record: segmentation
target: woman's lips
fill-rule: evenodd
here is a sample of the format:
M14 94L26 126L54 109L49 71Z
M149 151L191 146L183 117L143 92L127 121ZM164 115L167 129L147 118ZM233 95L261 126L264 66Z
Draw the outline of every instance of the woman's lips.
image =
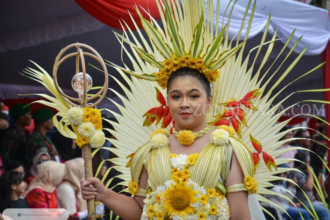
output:
M181 113L180 115L185 118L189 117L191 114L189 113Z

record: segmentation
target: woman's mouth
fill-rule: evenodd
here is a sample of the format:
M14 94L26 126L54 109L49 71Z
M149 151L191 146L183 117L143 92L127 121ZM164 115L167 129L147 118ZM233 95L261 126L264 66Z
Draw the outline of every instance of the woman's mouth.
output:
M190 116L192 114L188 113L180 113L180 115L184 118L186 118Z

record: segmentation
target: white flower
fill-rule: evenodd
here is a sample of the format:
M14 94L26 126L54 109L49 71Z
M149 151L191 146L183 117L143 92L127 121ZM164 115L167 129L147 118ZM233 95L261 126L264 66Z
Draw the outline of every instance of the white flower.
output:
M78 125L82 123L83 121L83 115L84 113L82 108L76 107L72 107L68 112L68 118L71 124L76 125Z
M212 132L210 142L214 144L214 145L221 146L222 146L229 143L229 137L230 137L228 132L226 130L220 129L216 129L216 130Z
M195 214L193 215L187 215L186 218L188 220L198 220L198 216Z
M217 220L217 216L213 215L209 215L208 217L207 215L207 220Z
M179 169L179 170L183 170L184 168L188 163L187 164L188 155L184 154L181 154L177 156L170 159L171 163L173 167Z
M209 212L211 205L208 203L204 205L202 205L196 210L198 210L197 213L204 212L207 216L209 213Z
M169 181L165 181L165 187L168 188L171 186L173 185L171 184L175 185L175 181L171 180L167 180Z
M158 213L156 212L160 211L164 213L165 213L165 210L163 205L156 203L154 205L155 213Z
M154 203L155 202L151 199L147 198L143 200L143 201L146 206L153 205Z
M154 135L150 141L151 144L153 149L164 147L169 145L169 140L167 136L163 134L158 134Z
M180 216L181 215L177 214L172 216L172 220L185 220L184 215Z
M92 122L85 122L81 123L78 127L78 133L83 136L90 138L94 135L95 131L95 127Z
M105 136L103 132L99 130L98 129L90 139L90 146L94 148L100 148L104 145L105 141Z

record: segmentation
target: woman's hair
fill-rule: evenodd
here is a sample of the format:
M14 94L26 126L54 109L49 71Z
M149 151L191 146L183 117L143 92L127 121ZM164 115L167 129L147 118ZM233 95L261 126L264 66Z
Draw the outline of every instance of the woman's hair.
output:
M305 163L307 162L307 156L306 154L302 152L298 152L297 154L296 152L295 158L296 160L300 160L298 161L294 161L294 167L298 167L301 166L302 163L299 161L301 161Z
M13 162L10 162L9 166L5 169L8 170L13 170L21 166L22 166L24 165L20 162L16 161L11 161Z
M22 174L12 170L9 170L4 172L0 179L0 196L1 200L0 207L0 213L2 213L5 209L10 208L12 194L12 190L11 187L14 183L14 185L18 185L23 181L23 177Z
M169 78L167 85L167 91L168 91L170 86L174 81L176 79L180 77L189 76L193 77L199 81L201 83L205 90L208 98L209 97L211 96L211 87L210 83L206 77L205 78L204 74L200 73L198 70L186 67L185 68L181 68L172 73Z

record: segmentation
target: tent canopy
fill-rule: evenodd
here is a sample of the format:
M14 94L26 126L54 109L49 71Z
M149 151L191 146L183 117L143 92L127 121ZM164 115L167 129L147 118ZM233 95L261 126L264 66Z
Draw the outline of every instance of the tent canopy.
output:
M98 51L103 58L119 64L123 61L128 65L130 64L127 58L121 55L121 47L112 31L120 32L117 29L107 26L94 18L73 1L57 0L50 0L46 2L41 0L20 0L16 1L0 1L0 100L19 98L18 94L44 91L38 83L18 74L21 70L27 66L33 67L29 60L36 62L51 74L55 58L62 48L72 43L77 42L88 44ZM289 82L313 68L322 62L321 54L330 38L330 28L328 11L290 0L258 0L252 27L245 53L259 44L269 13L272 13L271 26L267 38L270 39L274 29L278 29L278 37L282 39L276 43L270 58L262 72L266 71L278 54L286 40L293 30L297 28L293 40L294 41L303 35L304 36L295 51L281 68L279 74L291 63L306 46L311 45L305 55L287 78L286 82ZM322 70L320 69L296 82L286 89L278 99L285 97L293 91L323 87L322 76ZM61 65L59 72L60 85L68 94L75 94L71 88L71 79L75 71L74 58ZM239 0L234 8L229 33L233 37L237 32L240 25L240 21L249 0ZM103 84L103 75L92 67L87 67L87 71L93 78L94 87ZM109 81L109 87L122 92L116 82L110 76ZM230 1L221 0L221 10L219 19L222 21L225 10L225 5ZM275 71L288 52L288 47L271 70ZM104 100L101 106L116 110L116 108L110 101ZM288 101L288 105L301 99L302 94L298 94ZM323 93L308 94L313 99L323 99ZM263 48L255 69L257 69L266 48ZM110 75L119 76L114 69L108 68ZM116 99L115 94L108 92L108 97ZM87 63L98 65L94 61L87 59ZM224 17L224 21L227 22L228 10ZM243 30L241 40L245 35ZM117 0L121 2L128 2L123 0ZM149 5L154 3L149 0ZM250 56L252 61L255 56ZM307 95L303 95L305 100ZM217 1L213 0L215 5Z

